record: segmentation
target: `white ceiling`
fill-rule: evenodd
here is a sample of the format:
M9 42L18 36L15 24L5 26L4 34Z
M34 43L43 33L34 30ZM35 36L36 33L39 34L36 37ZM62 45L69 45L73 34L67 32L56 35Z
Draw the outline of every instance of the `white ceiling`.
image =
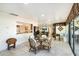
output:
M6 13L14 13L20 16L25 18L26 19L34 19L32 20L37 19L39 23L45 23L52 22L50 23L62 22L66 21L66 19L68 15L73 4L71 3L31 3L27 4L21 3L6 3L2 4L4 3L0 3L0 9L1 13L2 11Z

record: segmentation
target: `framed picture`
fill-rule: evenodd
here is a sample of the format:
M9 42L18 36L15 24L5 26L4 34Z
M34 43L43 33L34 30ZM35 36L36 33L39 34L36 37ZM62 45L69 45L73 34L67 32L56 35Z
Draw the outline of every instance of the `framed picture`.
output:
M32 33L32 27L33 25L29 23L19 22L18 21L16 26L17 30L17 34L28 33Z

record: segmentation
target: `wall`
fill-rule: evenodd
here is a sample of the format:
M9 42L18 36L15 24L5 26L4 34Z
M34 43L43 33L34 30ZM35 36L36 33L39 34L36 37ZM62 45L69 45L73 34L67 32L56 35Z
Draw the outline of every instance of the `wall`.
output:
M53 32L53 28L52 24L49 24L48 27L49 33L49 37L51 37Z
M66 25L65 30L65 32L64 41L67 42L69 41L69 25Z
M28 40L28 37L34 33L30 33L26 34L28 33L22 34L16 34L16 23L17 25L16 21L19 21L27 23L31 23L35 26L37 26L37 22L32 19L27 20L29 19L27 19L19 18L15 16L9 15L10 14L0 12L0 51L7 49L7 45L6 42L7 38L14 37L17 39L17 45L18 45Z
M58 30L59 26L56 26L56 33L61 35L59 36L62 37L64 40L64 42L67 42L68 40L67 36L68 32L68 26L62 26L63 30L61 31Z

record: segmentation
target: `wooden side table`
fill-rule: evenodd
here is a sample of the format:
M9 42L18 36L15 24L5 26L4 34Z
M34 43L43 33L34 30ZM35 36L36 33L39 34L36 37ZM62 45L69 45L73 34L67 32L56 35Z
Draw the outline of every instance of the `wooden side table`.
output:
M55 35L59 37L59 42L60 40L60 34L57 34Z

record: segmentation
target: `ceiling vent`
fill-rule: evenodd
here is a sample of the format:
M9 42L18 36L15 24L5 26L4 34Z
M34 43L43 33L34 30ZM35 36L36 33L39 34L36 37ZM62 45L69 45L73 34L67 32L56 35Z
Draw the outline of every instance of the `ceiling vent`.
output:
M12 13L10 13L10 14L10 15L17 16L19 15Z

